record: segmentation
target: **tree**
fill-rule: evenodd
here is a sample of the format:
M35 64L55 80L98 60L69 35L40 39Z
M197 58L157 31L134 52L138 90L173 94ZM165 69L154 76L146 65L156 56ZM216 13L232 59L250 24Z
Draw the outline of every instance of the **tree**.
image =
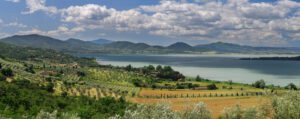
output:
M163 69L161 65L159 65L156 67L156 71L161 71Z
M163 71L166 72L170 72L174 71L171 66L164 66Z
M26 65L25 71L26 71L33 74L35 73L33 65L28 66Z
M256 81L253 85L253 87L259 88L263 88L262 89L266 87L265 81L263 80L260 80Z
M185 110L182 116L182 118L187 119L211 119L211 113L207 108L205 103L201 102L197 104L196 104L194 108L191 110Z
M47 84L45 88L47 91L53 93L54 91L54 84L51 82Z
M150 71L154 71L155 69L156 68L152 65L150 65L146 68Z
M294 90L298 90L297 86L295 84L291 83L289 84L285 87L285 89Z
M8 68L4 69L2 69L1 72L4 76L9 77L13 76L13 72L12 69Z
M4 81L6 78L1 72L0 75L0 81Z
M77 76L83 77L86 76L86 73L82 71L77 71Z
M199 75L196 76L196 81L202 81L202 77L201 79Z
M0 71L2 68L2 63L0 63Z
M132 66L130 64L126 66L125 69L127 71L131 71L132 70Z
M248 108L242 109L240 105L236 105L236 106L228 108L225 108L223 113L220 118L223 119L266 119L265 114L262 113L264 113L263 110L259 110L255 108Z
M214 90L218 89L216 85L215 84L211 84L206 87L210 90Z

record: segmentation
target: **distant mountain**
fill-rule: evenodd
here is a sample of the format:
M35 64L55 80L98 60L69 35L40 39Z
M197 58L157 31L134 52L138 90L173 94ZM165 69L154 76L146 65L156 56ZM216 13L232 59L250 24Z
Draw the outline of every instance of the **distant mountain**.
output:
M17 35L1 39L0 38L0 42L2 42L19 46L28 47L38 48L51 49L72 53L156 53L160 54L165 53L198 53L205 52L228 53L300 53L300 48L289 48L267 47L259 47L245 46L236 44L219 42L209 44L201 45L191 46L183 42L178 42L166 47L162 46L153 46L143 43L134 43L127 41L118 41L109 43L104 40L100 40L90 41L83 41L79 39L74 39L74 38L64 41L57 39L40 35L34 34L32 35ZM105 42L107 44L100 44Z
M95 49L100 48L100 46L96 44L90 42L84 41L77 39L72 38L70 39L69 39L65 41L68 45L68 46L70 49L85 50L91 50Z
M229 43L217 42L215 43L207 44L203 45L199 45L195 46L196 49L201 50L215 51L218 52L232 52L236 53L237 52L252 51L253 49L253 47L249 46L243 46L235 44Z
M63 50L67 48L68 46L69 45L65 42L60 40L45 36L37 35L38 34L33 34L31 35L17 35L5 38L0 40L2 42L3 42L20 46L29 47L39 48L52 49Z
M300 61L300 56L295 56L297 57L265 57L251 58L240 58L240 60L272 60L287 61Z
M295 49L290 48L272 47L259 47L247 46L235 44L229 43L220 42L216 42L216 43L207 44L203 45L198 45L193 47L197 49L198 50L202 50L213 51L221 53L299 53L300 49L293 48Z
M104 47L111 48L123 49L138 50L144 50L152 46L149 45L144 43L134 43L127 41L116 41L118 42L113 42L109 44L105 45L104 46Z
M177 43L172 44L166 48L177 51L192 51L195 49L193 47L185 43L181 42L177 42Z
M52 49L60 51L71 52L97 52L100 48L101 47L97 45L92 43L87 42L77 39L70 39L66 41L64 41L57 39L45 36L34 34L30 35L17 35L5 38L0 40L2 42L19 46L28 47L39 48L48 49Z
M99 40L87 41L93 43L100 45L112 43L113 41L108 40L104 39L97 39Z

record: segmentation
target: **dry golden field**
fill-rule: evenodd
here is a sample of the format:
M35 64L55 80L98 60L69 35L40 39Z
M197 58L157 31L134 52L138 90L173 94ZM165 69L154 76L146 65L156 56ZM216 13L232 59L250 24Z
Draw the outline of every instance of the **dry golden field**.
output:
M185 109L190 105L194 105L199 102L204 102L212 113L213 118L215 119L219 117L224 109L224 108L231 107L236 105L240 105L242 107L252 107L264 104L269 100L267 97L263 96L230 96L226 97L203 97L197 98L199 97L193 98L171 98L165 99L167 98L161 99L150 98L140 97L132 98L129 100L135 103L146 104L164 103L168 103L172 105L172 109L179 111ZM190 94L188 95L197 94L208 94L212 93L213 94L217 93L219 94L224 93L222 94L229 93L237 93L237 92L241 93L241 91L217 90L213 91L207 90L200 91L194 90L178 90L174 91L162 90L157 90L143 89L140 93L140 95L151 95L170 94L174 94L172 95L179 94Z

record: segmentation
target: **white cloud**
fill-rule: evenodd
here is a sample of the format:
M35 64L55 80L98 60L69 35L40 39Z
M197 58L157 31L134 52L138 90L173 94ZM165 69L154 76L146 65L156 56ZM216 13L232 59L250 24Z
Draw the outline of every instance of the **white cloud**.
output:
M8 27L12 27L23 28L27 28L28 26L21 23L16 22L12 22L5 25Z
M38 11L43 11L47 13L57 13L58 11L56 7L52 6L45 6L46 0L26 0L26 4L28 9L29 10L22 13L27 14L31 14Z
M36 34L47 35L45 36L60 37L64 36L67 37L71 37L76 34L80 32L86 31L84 30L86 29L79 27L69 28L65 26L60 26L58 27L57 28L57 29L46 31L45 31L35 28L28 30L19 31L17 34L21 35Z
M108 9L104 6L101 6L93 4L86 4L88 5L80 6L72 6L62 10L63 17L65 22L73 22L77 23L86 22L85 20L93 21L96 20L101 20L105 18L106 17L110 16L116 10L112 9Z
M5 0L11 2L16 3L20 2L20 0Z
M204 40L236 42L247 44L262 44L273 45L286 44L288 40L294 40L298 38L300 30L300 3L289 0L280 0L270 3L263 2L255 3L249 2L249 0L227 0L227 2L217 2L220 0L195 0L195 2L188 2L185 0L162 0L158 5L147 5L141 6L127 10L118 10L101 5L95 4L89 4L78 6L72 6L61 9L45 5L46 0L26 0L27 5L29 10L25 13L33 13L37 11L42 11L48 13L55 13L61 15L61 20L62 22L74 24L76 28L69 28L61 26L54 30L41 33L50 35L71 34L84 31L90 29L106 29L124 32L128 32L145 33L158 36L186 39ZM33 29L32 32L37 32L38 30Z

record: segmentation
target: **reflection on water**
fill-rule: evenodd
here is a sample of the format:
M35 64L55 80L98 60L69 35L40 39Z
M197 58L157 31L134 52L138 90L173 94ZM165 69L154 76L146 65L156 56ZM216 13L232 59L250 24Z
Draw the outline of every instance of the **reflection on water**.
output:
M261 61L239 60L240 57L248 57L246 56L231 56L209 55L191 55L187 56L167 55L99 55L101 56L96 56L99 62L105 64L109 64L121 66L125 66L130 64L136 67L140 67L151 64L156 65L160 64L163 65L168 65L172 66L177 70L188 76L193 76L200 75L200 76L214 80L218 80L225 81L232 80L237 82L248 83L252 83L257 80L262 79L266 80L266 82L271 83L277 85L285 85L292 82L299 86L300 82L300 62L294 61Z

